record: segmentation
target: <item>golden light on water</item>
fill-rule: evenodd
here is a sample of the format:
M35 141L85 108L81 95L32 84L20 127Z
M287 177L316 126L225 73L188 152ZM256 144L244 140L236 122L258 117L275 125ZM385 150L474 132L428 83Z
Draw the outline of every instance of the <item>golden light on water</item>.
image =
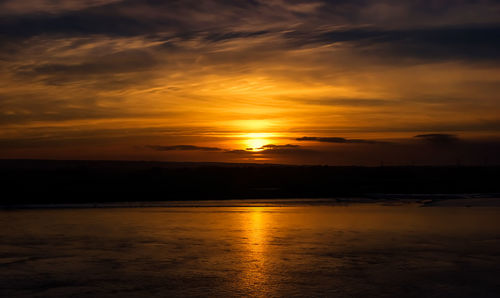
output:
M246 215L245 223L246 241L245 249L246 253L244 257L245 269L243 284L250 289L259 292L265 292L264 286L265 286L267 276L265 264L266 262L266 229L268 217L265 211L266 207L252 207Z
M265 240L264 230L265 220L265 215L263 212L264 207L253 207L250 213L249 223L248 227L249 235L248 235L250 247L252 252L257 252L262 253Z

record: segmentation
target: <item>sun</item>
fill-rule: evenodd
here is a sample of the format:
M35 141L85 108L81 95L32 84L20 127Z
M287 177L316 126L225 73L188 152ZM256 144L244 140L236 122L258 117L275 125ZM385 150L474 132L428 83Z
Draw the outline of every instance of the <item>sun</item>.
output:
M263 146L275 143L275 139L276 133L244 133L238 134L233 136L238 140L235 142L239 148L239 149L248 151L249 152L259 152L265 150Z
M263 146L268 144L268 142L266 139L260 138L250 138L252 139L247 139L246 142L247 148L245 149L252 151L260 151L264 150L262 148Z
M248 133L241 136L242 140L242 144L245 146L245 150L249 151L258 152L264 150L262 147L266 145L271 143L271 140L268 138L273 135L269 133Z

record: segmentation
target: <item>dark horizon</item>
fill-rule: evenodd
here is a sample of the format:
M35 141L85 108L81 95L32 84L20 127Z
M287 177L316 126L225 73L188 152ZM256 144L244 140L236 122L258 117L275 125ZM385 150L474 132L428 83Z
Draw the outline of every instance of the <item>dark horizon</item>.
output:
M0 176L5 193L16 193L13 197L5 196L2 200L1 204L54 203L86 203L95 202L196 200L266 198L311 198L370 197L376 200L384 194L429 195L436 194L456 198L466 194L481 194L488 196L500 194L500 186L497 182L500 175L500 166L381 166L375 167L351 166L254 164L129 161L49 160L0 160Z

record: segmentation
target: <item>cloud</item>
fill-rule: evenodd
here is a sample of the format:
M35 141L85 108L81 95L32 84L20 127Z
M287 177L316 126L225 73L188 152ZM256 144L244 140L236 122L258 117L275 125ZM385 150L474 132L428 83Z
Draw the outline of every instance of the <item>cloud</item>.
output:
M24 14L18 12L5 15L0 22L0 33L7 36L28 37L40 35L68 35L87 36L91 35L124 36L139 36L143 35L154 36L175 36L181 38L189 38L209 31L205 28L210 27L212 31L219 27L223 28L228 24L232 22L238 23L241 16L247 17L256 14L260 4L256 1L239 1L235 2L225 1L152 1L128 0L116 2L111 1L86 6L81 5L78 10L76 5L69 9L54 9L52 13L33 13L30 9L26 9ZM230 33L216 34L210 35L215 39L232 37ZM217 10L217 19L213 16ZM245 33L236 33L236 35L245 35Z
M240 31L220 32L216 32L208 34L205 38L205 39L213 42L217 42L235 39L256 37L268 34L272 32L273 31L265 30L260 30L258 31Z
M2 15L11 14L15 15L18 14L45 13L59 13L65 11L73 11L95 6L100 6L114 2L123 1L121 0L28 0L24 1L10 0L2 0L0 3L0 10Z
M365 55L388 57L392 59L405 58L411 58L429 60L457 59L466 60L487 60L500 58L500 27L497 23L488 25L468 25L438 26L427 28L411 28L394 30L375 27L364 28L337 29L329 31L316 31L312 33L308 31L289 31L285 35L294 46L310 44L320 44L347 43L351 49Z
M435 144L448 144L455 143L460 140L459 139L456 135L450 134L443 134L436 133L432 134L422 134L414 136L415 138L419 138L427 142Z
M87 36L104 35L112 37L135 36L146 36L152 38L193 40L202 39L212 42L224 42L228 40L250 38L275 34L269 41L278 43L281 35L289 42L291 47L319 43L352 43L364 52L382 55L407 55L429 59L468 57L479 59L498 58L499 30L498 22L491 20L488 24L487 12L498 8L498 4L490 1L479 3L437 5L433 2L426 5L418 5L402 1L319 1L313 4L316 8L305 13L297 11L296 7L302 7L308 2L242 1L219 1L213 0L191 1L90 1L85 5L70 0L71 6L63 1L32 1L32 7L54 8L52 13L33 13L28 4L20 6L26 9L24 14L14 13L5 15L0 22L0 34L13 38L25 38L42 35L63 36ZM415 20L436 20L425 24L404 23L400 15L413 14ZM482 12L483 18L479 14L471 21L461 22L466 13L475 10ZM388 24L382 18L378 19L373 15L386 15L388 19L396 23ZM450 14L450 22L442 24L442 18ZM12 6L13 1L7 1L8 6ZM399 10L390 10L395 6ZM228 31L228 27L237 28Z
M158 151L222 151L222 149L215 147L203 147L192 145L179 145L167 146L153 145L149 145L145 147Z
M257 155L269 154L284 155L290 154L294 155L298 155L309 154L315 152L314 150L303 148L298 145L289 144L283 145L268 144L256 149L259 151L247 150L242 150L238 149L234 150L228 150L224 152L229 153L236 154Z
M32 13L28 4L20 5L16 12L8 13L0 19L0 37L6 44L35 37L51 38L86 37L106 36L110 38L137 37L165 42L165 48L172 47L183 41L197 42L208 47L234 40L265 39L265 52L270 53L277 49L292 50L304 47L320 47L326 44L337 44L360 55L394 59L407 58L430 60L498 60L500 56L500 24L494 19L487 21L486 13L500 8L498 3L487 1L475 2L468 1L459 5L447 2L446 7L434 2L421 5L403 1L314 1L315 9L300 12L308 2L296 1L221 1L213 0L191 1L88 1L83 4L73 1L66 3L59 1L32 0L32 7L45 7L41 11L51 9L52 13ZM423 24L405 22L400 16L406 14L415 15L415 20L436 20ZM466 21L465 15L475 10L480 11L472 21ZM374 15L385 15L395 23L387 23L381 18L372 19ZM443 16L450 14L450 21L442 24ZM16 2L6 1L9 7ZM19 11L23 6L26 10L24 14ZM397 11L389 9L397 6Z
M298 145L289 144L283 145L267 144L257 149L277 149L296 148L301 147Z
M398 104L395 100L373 99L349 98L318 98L316 99L307 99L306 103L311 104L347 107L370 107L389 106ZM301 98L300 101L304 101Z
M374 144L381 143L383 142L373 140L357 139L348 139L340 137L303 137L299 138L296 138L297 141L312 141L330 143L348 143L367 144Z
M145 51L135 50L130 50L94 58L93 60L75 64L45 64L34 67L31 71L38 75L75 75L80 76L84 75L97 74L123 73L140 71L149 69L155 66L157 62L152 56Z

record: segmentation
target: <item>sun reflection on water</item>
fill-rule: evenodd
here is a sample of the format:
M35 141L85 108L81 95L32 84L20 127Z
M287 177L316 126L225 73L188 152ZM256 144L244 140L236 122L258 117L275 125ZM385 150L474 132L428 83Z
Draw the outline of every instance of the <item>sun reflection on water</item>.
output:
M251 207L250 211L246 214L244 231L246 240L245 245L245 254L243 257L243 261L245 266L242 283L243 287L247 288L252 292L261 293L266 292L265 286L267 281L266 254L267 241L266 228L268 218L266 215L265 207Z

